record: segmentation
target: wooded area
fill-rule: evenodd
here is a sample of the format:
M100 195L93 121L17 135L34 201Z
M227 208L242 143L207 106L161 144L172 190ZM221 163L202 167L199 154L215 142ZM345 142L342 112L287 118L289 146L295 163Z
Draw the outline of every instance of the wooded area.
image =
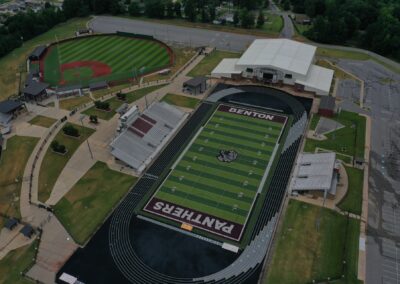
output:
M210 23L218 19L221 25L225 24L225 19L218 18L221 11L233 15L231 25L246 28L261 27L265 21L263 11L269 4L269 0L234 0L228 5L227 1L215 0L145 0L141 2L130 0L119 1L111 0L64 0L62 11L58 10L47 3L45 9L38 13L30 12L22 13L9 17L0 29L0 57L22 45L23 41L28 40L48 30L57 24L73 17L81 17L93 14L128 14L134 16L145 16L151 18L182 18L193 22L198 21L206 23ZM303 34L315 42L334 44L343 44L365 48L395 59L400 60L400 1L396 0L280 0L276 1L286 9L290 9L295 13L306 13L312 20L312 27ZM220 5L224 2L224 6Z

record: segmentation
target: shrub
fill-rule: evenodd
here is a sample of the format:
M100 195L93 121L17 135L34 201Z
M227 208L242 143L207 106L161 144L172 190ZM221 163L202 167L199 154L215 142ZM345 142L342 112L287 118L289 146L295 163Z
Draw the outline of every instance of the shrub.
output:
M95 107L102 110L108 110L110 109L110 105L109 102L95 101Z
M66 147L64 145L60 144L59 143L57 140L54 140L51 144L50 146L53 151L59 153L63 154L66 153Z
M98 121L98 117L95 115L90 115L90 117L89 118L91 123L96 123L97 125Z
M67 125L63 127L63 130L64 134L75 137L78 137L79 135L79 133L78 129L71 125Z
M120 101L121 100L125 101L126 99L126 94L124 93L119 92L118 94L117 92L117 97Z

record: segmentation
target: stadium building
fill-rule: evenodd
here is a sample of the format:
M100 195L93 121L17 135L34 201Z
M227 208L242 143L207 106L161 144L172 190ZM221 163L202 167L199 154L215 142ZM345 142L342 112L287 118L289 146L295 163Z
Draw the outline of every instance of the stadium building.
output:
M139 173L148 165L178 128L183 122L187 115L180 110L164 102L155 102L141 114L136 106L133 107L120 117L118 133L117 137L111 142L111 153L117 160L121 161Z
M333 78L334 71L314 64L315 59L316 47L314 46L286 39L256 39L240 58L232 59L223 59L211 74L213 78L250 79L260 82L271 84L285 84L294 86L299 91L308 91L320 96L325 96L329 95L330 90Z

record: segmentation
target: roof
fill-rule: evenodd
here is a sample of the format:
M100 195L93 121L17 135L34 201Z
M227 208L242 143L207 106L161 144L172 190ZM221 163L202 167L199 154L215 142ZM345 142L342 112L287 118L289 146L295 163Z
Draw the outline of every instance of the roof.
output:
M322 91L328 94L330 90L332 81L333 79L334 71L330 69L315 65L311 65L310 69L305 80L296 79L296 83L321 91Z
M333 181L336 155L333 151L328 153L322 153L310 154L306 153L300 154L296 165L296 169L292 185L292 190L319 190L330 191Z
M78 90L82 88L82 85L78 84L79 85L73 85L58 87L56 91L58 93L72 91Z
M321 98L320 102L319 109L323 109L334 110L335 108L335 98L330 96L325 96Z
M41 46L36 47L32 52L29 57L35 57L39 58L43 53L46 49L46 46L41 45Z
M239 59L237 58L225 58L227 59L223 59L214 69L211 73L212 76L217 76L235 74L240 74L243 72L237 68L236 69L236 65Z
M6 228L10 230L14 228L18 223L18 221L14 218L9 218L6 222L4 226Z
M124 128L120 135L115 138L111 144L112 149L111 154L118 159L124 162L139 172L148 164L170 135L183 121L185 113L177 108L164 102L155 102L139 116L137 114L137 106L133 106L133 108L120 118L124 118L127 122L126 128ZM132 116L134 119L130 121L129 116Z
M101 88L107 88L108 86L107 82L105 81L102 81L98 82L90 83L89 86L90 89Z
M198 76L200 77L195 77L185 82L184 83L185 86L197 87L197 86L201 85L207 81L207 78L202 76Z
M36 96L40 94L42 92L48 87L49 87L49 84L46 83L33 81L28 86L24 88L22 92L25 94Z
M33 233L34 232L32 226L28 225L25 225L20 231L23 235L27 237L31 237L31 236Z
M271 67L295 73L302 75L306 75L315 55L316 47L314 46L287 39L256 39L245 52L238 61L236 65L245 66L260 66Z
M1 102L0 103L0 113L6 114L15 110L21 107L23 104L22 102L13 100L6 100Z

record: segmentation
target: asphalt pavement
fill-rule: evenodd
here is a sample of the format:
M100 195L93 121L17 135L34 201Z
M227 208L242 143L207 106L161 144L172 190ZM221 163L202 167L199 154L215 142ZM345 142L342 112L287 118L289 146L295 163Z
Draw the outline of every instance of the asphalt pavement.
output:
M364 104L368 110L362 110L354 102L357 97L357 87L354 83L344 82L339 87L338 96L342 98L341 108L369 114L372 120L371 150L369 186L369 205L366 249L367 253L367 267L366 284L385 283L400 284L400 127L400 75L393 73L382 66L372 61L362 61L338 60L338 65L365 81L365 89ZM190 46L210 46L225 50L242 51L257 37L254 36L175 26L128 19L100 16L90 22L89 26L97 32L110 32L121 31L151 35L160 40Z
M371 61L348 61L340 60L339 65L365 81L365 106L369 109L368 113L371 117L372 122L369 191L368 219L366 249L367 255L366 284L375 283L400 284L400 141L400 76ZM350 111L358 107L352 102L354 94L354 84L345 84L342 88L340 96L344 99L345 104L341 107L347 109L350 104ZM350 94L350 99L344 98Z
M250 35L238 34L201 29L170 25L137 20L122 18L103 16L98 16L89 22L89 27L93 29L95 32L108 33L112 33L118 31L150 35L159 40L169 43L183 44L184 45L193 47L206 46L216 47L218 49L239 52L243 51L258 37Z

